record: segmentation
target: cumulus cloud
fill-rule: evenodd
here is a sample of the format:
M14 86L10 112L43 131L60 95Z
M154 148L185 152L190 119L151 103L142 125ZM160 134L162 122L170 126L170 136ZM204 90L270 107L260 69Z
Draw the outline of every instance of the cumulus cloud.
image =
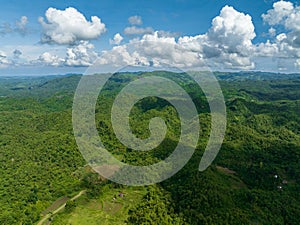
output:
M111 51L106 51L102 56L100 63L104 64L121 65L153 65L157 66L162 65L176 66L181 68L198 67L205 65L210 65L215 67L220 66L224 68L239 69L250 69L254 68L254 64L251 59L251 54L256 50L252 42L256 35L254 31L254 26L251 17L237 11L233 7L225 6L221 11L219 16L213 19L211 27L207 33L194 36L184 36L177 39L173 36L168 35L160 31L154 31L149 27L146 35L145 28L129 27L124 30L124 34L144 34L141 38L135 39L127 45L114 47Z
M127 45L123 45L119 46L115 46L110 50L108 51L104 51L102 55L98 61L96 62L101 65L113 64L113 66L117 67L129 65L138 65L142 58L136 51L133 53L130 52ZM147 59L146 62L147 64Z
M176 41L174 37L160 37L157 31L153 34L144 35L140 41L136 45L135 49L137 49L139 54L148 59L148 63L152 62L154 66L169 65L179 67L195 66L201 63L201 60L199 60L199 53L195 52L188 51L179 44Z
M39 18L39 21L43 28L43 31L41 41L44 43L69 44L73 44L81 40L89 40L96 39L102 34L106 31L105 24L101 22L100 18L96 16L91 16L91 21L87 21L83 14L78 11L74 8L70 7L63 10L59 10L54 8L50 8L46 10L45 16L46 20L42 17Z
M271 57L278 54L279 53L279 49L277 44L276 43L272 43L268 40L266 43L262 43L258 44L256 53L254 53L258 56L267 57Z
M132 26L125 28L124 34L129 35L141 35L129 41L128 44L120 45L123 39L120 33L115 34L113 38L109 40L110 44L115 45L111 50L102 52L99 62L102 65L106 64L117 66L135 65L154 66L173 66L181 68L195 68L207 65L215 68L246 69L250 69L255 68L251 58L254 53L259 55L258 48L252 42L256 35L254 31L254 26L250 16L237 11L232 7L226 5L212 21L211 27L206 33L193 36L182 36L177 38L173 33L162 31L155 31L150 27L145 28L134 26L133 24L141 24L141 17L135 16L130 18ZM50 66L69 66L73 67L90 66L99 55L96 51L94 45L87 40L95 39L100 36L105 30L105 26L98 17L93 16L89 22L84 16L74 8L68 8L64 10L50 8L46 11L45 18L40 18L39 20L43 27L43 31L42 42L62 44L67 44L64 57L62 51L58 54L48 49L32 62ZM276 44L268 42L261 45L262 50L259 53L265 55L274 53L280 51ZM18 24L20 29L27 24L27 19L21 18ZM15 50L13 57L16 59L23 53ZM284 38L278 35L278 42L283 42ZM1 59L4 63L6 56Z
M163 37L180 37L180 33L178 32L173 32L161 30L158 30L160 31L156 31L158 32L158 36Z
M209 40L215 43L220 48L225 52L231 52L241 54L246 50L247 52L252 45L252 41L256 35L254 31L254 27L251 16L245 14L240 12L236 11L233 7L225 6L221 11L220 15L213 19L211 28L208 33Z
M148 40L146 40L149 36L145 35L142 39L143 40L138 40L138 39L131 41L131 43L126 45L116 46L111 49L113 50L105 51L104 51L98 63L103 64L112 64L118 67L120 66L133 65L150 65L148 59L148 55L157 51L161 52L162 50L159 45L161 43L155 42L156 43L152 42L151 43L145 42ZM158 45L158 48L155 48L155 46L151 46L148 44L154 44ZM156 32L153 37L157 37ZM161 54L157 55L161 57ZM153 36L151 35L150 39Z
M283 1L278 1L280 2L275 2L273 5L273 9L268 10L267 13L262 15L263 20L269 24L272 25L280 24L284 24L285 21L293 11L294 10L294 6L293 5L291 2Z
M67 48L67 56L65 60L65 65L70 66L90 66L95 61L98 56L98 55L94 50L94 45L86 41L80 41L80 43L78 45Z
M141 16L135 15L136 16L132 16L128 18L128 22L132 25L142 25L142 20Z
M192 36L181 36L177 34L164 31L155 31L150 27L140 27L142 20L139 16L132 16L128 20L131 25L124 29L124 35L133 36L129 43L125 44L124 39L120 33L115 34L108 42L113 46L111 50L103 51L98 62L102 65L112 65L117 67L129 65L158 66L173 66L184 69L192 69L208 65L214 69L238 69L246 70L255 68L255 62L259 62L260 58L267 57L278 64L278 69L285 68L287 64L300 68L300 7L286 1L274 2L273 7L262 15L264 22L270 26L266 36L269 40L253 45L253 40L256 36L255 29L251 16L236 10L230 6L223 7L218 15L212 20L210 29L205 33ZM98 38L105 30L105 26L98 17L92 17L90 21L74 8L68 8L64 10L50 8L46 11L45 18L38 19L44 28L41 42L63 44L57 47L64 48L65 54L61 52L57 55L48 49L38 58L38 63L55 66L90 66L99 55L89 40ZM14 29L10 24L2 26L2 31L11 32L10 30L26 28L27 18L20 18ZM0 60L1 66L11 63L6 55L1 53ZM16 50L12 57L17 58L21 55Z
M300 59L297 59L294 64L296 68L300 69Z
M137 35L150 34L154 32L153 28L149 27L141 28L134 26L130 26L132 27L126 27L124 30L124 34L127 35Z
M270 25L280 25L284 27L287 31L286 35L285 33L286 38L282 39L283 35L282 33L281 35L280 33L281 37L276 38L277 40L281 39L280 41L284 40L294 47L299 47L300 45L300 8L298 5L297 7L293 5L293 3L285 1L278 1L280 2L275 2L273 5L273 9L268 10L267 13L262 15L263 20Z
M284 1L280 1L273 4L273 8L267 11L267 13L262 15L263 21L272 26L280 26L284 28L285 32L281 33L276 36L274 31L274 38L271 43L267 44L261 44L261 46L259 54L264 56L268 56L268 54L263 55L264 51L267 51L263 48L267 47L270 51L271 47L273 52L274 52L276 48L276 56L274 53L273 57L284 58L289 58L295 61L295 65L297 68L300 56L300 6L294 6L293 2Z
M283 34L290 37L290 39L288 40L285 37L286 41L292 42L290 43L293 44L292 41L293 42L297 45L300 41L299 42L300 36L300 7L294 7L293 3L285 1L278 1L280 2L275 2L273 5L273 9L268 10L267 13L262 15L263 20L268 24L272 26L276 25L280 25L282 26L287 30L288 34ZM281 36L282 38L282 34L280 34Z
M10 23L6 22L1 24L0 27L0 35L3 36L10 33L18 33L22 35L26 35L28 32L27 26L28 22L28 18L26 16L22 16L20 19L15 22L15 25L13 25Z
M154 29L151 27L144 27L134 26L137 25L142 25L142 18L139 16L135 15L128 18L128 22L129 22L131 26L125 28L123 32L126 35L137 35L152 34L154 33Z
M213 57L218 56L217 52L220 52L218 59L220 63L224 62L226 66L230 68L245 69L250 69L254 68L254 64L251 62L250 58L254 50L252 42L256 35L254 31L254 27L251 16L237 11L233 7L225 6L221 11L219 16L215 17L212 22L212 26L209 30L207 34L208 40L207 38L206 48L210 51L204 50L206 57L211 57L211 53L213 53Z
M276 33L276 28L275 30L272 26L271 28L269 28L268 32L270 36L271 37L275 37Z
M8 60L6 53L0 50L0 68L4 68L9 66L10 64L11 66L11 62L12 61Z
M118 33L114 35L114 38L109 40L109 43L112 45L119 45L123 39L123 37Z
M164 66L187 67L198 66L203 65L203 61L200 56L198 52L193 52L184 48L179 44L176 41L174 37L162 37L158 35L158 32L154 32L153 34L149 34L145 35L140 39L136 39L132 41L127 45L115 46L112 50L104 52L97 63L104 64L109 64L118 67L129 65L150 66L157 66L155 67Z
M37 65L35 64L42 65L53 66L58 67L62 66L79 67L86 67L92 65L95 60L98 56L98 55L99 54L94 51L94 45L90 43L87 41L80 41L79 43L66 48L66 52L65 56L59 55L54 54L49 51L43 53L37 58L39 59L33 60L31 61L30 65Z
M48 52L44 52L39 58L38 61L43 64L50 66L60 66L64 63L64 59L61 58L56 55L52 55L52 54Z
M28 31L26 26L28 22L28 18L25 16L23 16L19 19L21 20L16 21L16 31L23 35L25 35Z

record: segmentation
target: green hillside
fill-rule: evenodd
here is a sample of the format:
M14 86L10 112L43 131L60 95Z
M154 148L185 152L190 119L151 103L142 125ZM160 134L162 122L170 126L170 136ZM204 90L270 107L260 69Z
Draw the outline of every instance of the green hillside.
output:
M79 152L73 135L72 120L72 104L74 92L80 79L79 75L36 77L0 77L0 224L37 224L43 218L47 217L43 224L193 224L300 224L300 90L300 75L292 75L253 72L249 73L215 73L219 80L225 97L228 115L226 136L220 152L212 165L205 172L199 172L198 167L206 145L210 129L210 114L208 105L205 97L197 85L185 75L162 71L142 73L123 73L115 74L106 85L98 99L95 115L99 135L108 149L121 161L135 165L148 165L160 161L169 155L177 144L180 131L180 122L175 109L164 100L152 97L146 98L135 105L131 112L130 122L134 133L137 137L145 138L149 137L148 123L151 118L158 116L164 119L168 128L166 139L156 148L150 151L140 153L126 147L114 135L110 120L110 108L116 95L129 82L144 76L157 75L170 78L179 84L190 94L198 111L201 128L200 139L195 153L187 165L175 175L162 183L145 187L129 187L108 181L100 177L91 170ZM81 196L72 201L71 198L86 189ZM65 202L66 206L55 212Z

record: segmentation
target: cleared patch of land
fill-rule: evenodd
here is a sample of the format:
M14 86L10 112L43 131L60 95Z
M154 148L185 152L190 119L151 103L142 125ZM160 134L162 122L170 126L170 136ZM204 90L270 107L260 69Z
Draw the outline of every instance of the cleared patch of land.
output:
M55 201L47 210L47 211L51 209L50 208L54 211L50 211L36 224L38 225L42 225L46 223L49 224L48 222L50 218L65 208L66 204L66 203L69 199L68 197L62 197ZM80 197L82 195L87 191L83 190L77 194L77 195L72 198L71 199L73 201Z
M52 225L64 224L81 225L95 225L102 224L100 225L115 224L126 224L125 222L127 218L129 209L135 206L139 203L146 192L146 188L142 187L127 187L126 189L118 188L109 188L105 187L101 196L94 199L90 199L83 197L77 200L78 205L73 211L68 213L64 211L62 211L55 216L53 220ZM119 196L120 191L123 195L123 197Z

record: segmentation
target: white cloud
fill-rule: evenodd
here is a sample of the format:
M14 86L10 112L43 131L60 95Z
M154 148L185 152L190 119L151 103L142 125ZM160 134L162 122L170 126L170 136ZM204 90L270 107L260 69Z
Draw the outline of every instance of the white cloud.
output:
M293 37L291 37L295 39L298 38L299 40L300 24L300 7L296 7L290 2L284 1L280 1L273 4L273 9L268 10L267 13L262 15L263 20L270 25L281 25L289 32L293 33Z
M123 37L118 33L114 35L114 38L109 40L109 43L112 45L119 45L123 39Z
M11 66L11 61L7 59L7 57L6 53L0 50L0 68L4 68L9 66L10 64Z
M37 58L39 59L31 60L29 64L30 65L42 65L60 67L60 66L79 67L86 67L91 65L95 61L98 56L98 55L94 50L94 46L90 43L87 41L81 41L76 45L65 48L65 56L55 54L55 53L51 52L51 50L43 53Z
M171 37L160 37L156 31L154 34L150 34L144 35L141 39L137 39L133 40L127 45L115 46L112 50L104 52L100 59L97 63L104 64L110 64L116 67L131 65L137 65L148 66L152 65L157 66L170 66L181 67L196 66L203 65L203 61L199 58L199 54L185 49L176 42L175 38Z
M132 16L128 18L128 22L132 25L142 25L142 20L141 16L134 15L136 16Z
M236 11L233 7L225 6L221 11L220 15L213 19L211 28L208 33L209 40L211 41L224 51L229 52L243 54L241 53L250 49L252 45L252 41L256 35L254 31L254 27L251 16Z
M135 35L150 34L154 32L153 28L149 27L144 28L140 28L135 26L130 26L132 27L126 27L124 30L124 34L127 35Z
M282 33L278 35L277 34L276 39L279 43L280 42L286 39L287 39L287 35L284 33Z
M135 53L135 57L128 49L128 46L124 45L120 45L122 46L114 46L111 50L107 51L104 51L102 55L98 61L96 62L100 64L100 65L104 65L111 64L115 67L119 67L129 65L137 65L140 60L141 57L137 54L139 53Z
M187 50L177 43L174 37L160 37L157 31L153 34L144 35L140 41L136 45L135 49L137 49L139 54L140 54L147 58L149 62L151 61L155 66L164 65L168 65L178 67L182 67L195 66L200 65L201 61L198 56L199 56L197 52L192 52Z
M225 6L221 11L219 16L215 17L212 22L212 26L209 30L207 34L207 38L206 43L202 44L204 56L207 58L213 58L211 59L221 65L224 63L225 67L229 68L240 69L254 69L254 64L251 59L254 49L252 42L256 35L254 29L251 16L237 11L233 7Z
M225 64L224 68L229 69L237 69L248 70L256 68L254 64L249 57L240 57L240 55L236 53L226 54L223 53L218 59L217 62L219 65Z
M94 45L86 41L81 41L78 45L68 48L67 49L67 56L65 60L65 65L70 66L89 66L97 59L98 55L94 50Z
M64 63L64 59L61 58L56 55L52 55L52 54L48 52L45 52L39 57L38 62L49 66L60 66Z
M43 28L43 32L41 41L44 43L70 44L73 44L78 41L83 40L90 40L98 38L102 34L106 31L105 24L101 22L100 18L96 16L91 16L91 21L87 21L83 14L79 12L74 8L70 7L63 10L59 10L54 8L50 8L45 12L46 21L40 16L39 21Z
M292 3L291 2L283 1L278 1L273 4L273 9L268 10L267 13L262 15L263 20L269 24L272 25L280 24L284 23L284 20L291 14L294 9L294 7Z
M268 57L272 57L277 54L278 54L279 49L278 48L277 44L275 43L271 43L269 40L265 43L261 43L257 46L257 50L256 55L259 56Z
M300 7L294 6L293 2L284 1L280 1L273 4L273 8L267 11L267 13L262 15L263 20L268 24L272 26L282 26L285 30L285 32L281 33L274 37L273 43L268 45L266 43L264 46L270 49L271 44L273 49L277 49L273 57L290 59L295 61L295 65L297 68L300 56ZM263 54L265 50L262 48L260 54L265 56L269 56L269 54Z
M256 35L254 31L254 26L251 17L237 11L233 7L226 6L221 10L220 15L213 19L211 27L207 33L194 36L187 36L179 37L177 41L173 36L165 36L159 31L153 32L152 28L148 29L149 34L144 34L141 38L137 38L132 41L126 46L119 46L115 47L110 51L106 51L101 57L100 63L104 64L121 65L153 65L157 66L162 65L168 65L182 68L199 67L205 64L216 67L236 69L250 69L254 68L254 64L251 59L252 53L255 52L255 46L251 43ZM125 29L124 34L143 34L145 28L130 27Z
M254 63L267 62L271 65L271 61L278 64L276 69L289 68L294 66L300 69L300 8L288 1L280 1L273 4L273 8L267 11L262 17L265 23L270 26L266 36L269 40L253 45L253 40L256 36L255 29L250 15L240 12L229 6L225 6L212 21L210 29L205 33L192 36L178 36L180 34L163 31L155 31L150 27L140 27L142 20L140 16L132 16L128 20L131 25L124 29L124 34L132 38L126 45L121 33L117 33L108 41L113 46L111 50L103 51L98 63L102 65L112 65L117 67L129 65L160 66L168 65L184 69L192 69L207 65L214 69L240 69L244 70L256 68ZM92 17L90 21L74 8L68 8L64 10L50 8L46 11L45 18L38 19L44 28L41 42L61 44L56 46L46 45L33 46L26 49L22 46L12 46L8 48L0 48L6 52L10 52L8 57L4 52L0 52L0 67L21 63L26 60L32 64L36 63L52 66L68 66L73 67L90 66L99 55L89 40L96 39L106 30L105 26L97 16ZM14 24L1 24L0 29L0 35L12 32L26 33L28 21L24 16Z
M300 68L300 59L297 59L294 64L296 68Z
M268 31L269 35L272 37L274 37L276 34L276 28L275 30L272 26Z
M219 16L215 17L212 22L212 26L206 34L199 35L187 37L189 36L179 37L178 42L179 46L185 49L198 54L197 57L205 61L208 65L219 68L221 67L233 69L253 69L255 66L251 59L256 47L252 43L252 41L256 35L254 31L254 26L251 17L235 10L233 7L225 6L221 11Z
M16 21L16 31L23 35L25 35L28 31L27 32L27 28L26 26L28 22L28 18L26 16L22 16L19 21Z
M22 35L26 35L28 32L27 26L28 22L28 18L26 16L22 16L20 19L15 22L15 25L10 24L12 23L5 22L0 25L0 35L3 36L10 33L18 33Z
M14 51L17 50L21 52L22 53L19 58L18 61L19 64L24 63L30 64L34 61L38 59L40 55L41 55L45 52L48 52L52 54L52 55L56 55L60 57L60 58L64 58L66 53L66 48L68 47L61 45L57 46L49 45L42 45L36 44L38 45L22 44L21 43L18 45L5 45L1 46L1 50L2 50L7 53L9 58L15 59Z
M178 32L173 32L161 30L158 30L160 31L156 31L158 32L158 36L163 37L179 37L180 35L180 33Z

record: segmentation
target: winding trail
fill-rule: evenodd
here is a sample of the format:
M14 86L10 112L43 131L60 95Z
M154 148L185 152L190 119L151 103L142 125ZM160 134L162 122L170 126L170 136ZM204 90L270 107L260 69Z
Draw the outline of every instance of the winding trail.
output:
M38 225L43 225L45 221L46 221L51 217L59 212L65 208L66 204L65 202L64 204L63 204L51 213L49 213L42 218L37 224ZM81 191L80 191L77 195L70 199L71 201L75 200L85 193L86 191L87 190L83 190Z

